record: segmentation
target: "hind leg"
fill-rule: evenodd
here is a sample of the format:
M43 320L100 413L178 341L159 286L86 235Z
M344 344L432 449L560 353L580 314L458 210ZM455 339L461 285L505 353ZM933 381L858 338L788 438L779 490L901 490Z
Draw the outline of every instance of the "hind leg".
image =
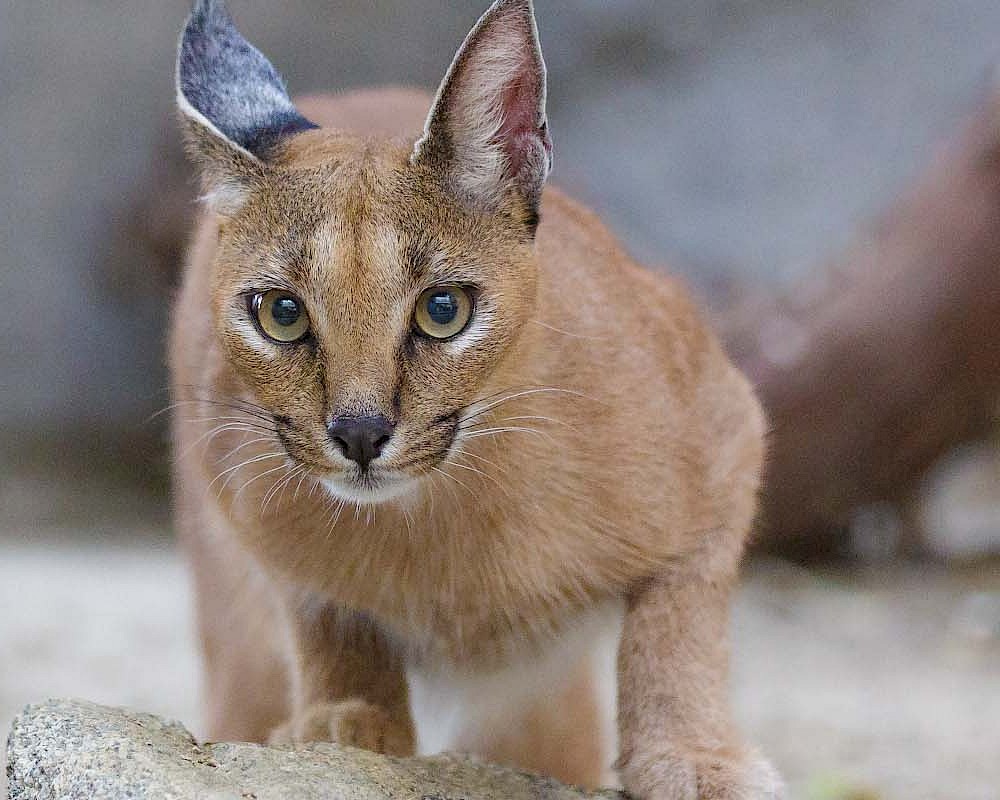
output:
M560 690L540 698L528 709L500 729L482 730L469 738L475 752L492 762L511 765L536 773L553 777L565 783L591 789L607 786L613 781L609 768L612 757L608 731L603 719L594 674L588 669L581 669L578 675Z
M408 673L419 751L423 756L443 751L467 752L496 763L506 764L587 788L617 785L617 778L611 766L618 748L615 721L615 658L621 621L620 611L613 609L613 613L600 615L595 622L553 646L543 659L516 662L490 672L460 672L442 668L431 672L414 668Z

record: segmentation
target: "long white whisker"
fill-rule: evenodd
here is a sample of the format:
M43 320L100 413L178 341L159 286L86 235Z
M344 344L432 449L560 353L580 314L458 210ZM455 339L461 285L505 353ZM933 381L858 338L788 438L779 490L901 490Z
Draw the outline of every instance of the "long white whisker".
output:
M507 470L490 460L477 454L470 452L467 450L461 450L459 454L462 455L473 458L486 464L496 469L500 472L505 475L509 474Z
M473 497L476 497L475 493L463 482L458 479L454 476L442 470L437 467L432 467L432 469L438 472L467 490Z
M479 469L451 460L445 460L443 463L469 471L479 475L495 484L508 498L511 498L505 487L498 479Z
M338 523L342 513L347 503L346 499L341 499L338 504L336 508L336 512L332 522L330 526L331 531L335 528Z
M237 501L241 493L252 483L268 475L283 469L287 469L287 465L283 464L261 473L251 478L240 487L236 492L234 496L234 502Z
M247 425L243 423L224 423L204 433L187 447L177 458L182 459L189 455L192 450L207 439L206 448L210 445L212 440L217 436L224 432L233 431L240 431L246 433L261 433L262 431L255 427Z
M273 423L273 416L267 408L252 402L233 397L224 397L220 399L208 397L191 397L193 398L174 401L150 417L151 420L162 414L185 405L213 405L232 409ZM185 388L201 391L200 387L189 385Z
M287 467L288 473L283 477L276 480L270 489L266 492L262 501L260 512L260 517L264 515L267 507L271 499L276 497L286 488L288 484L296 475L298 470L301 469L301 465L294 465Z
M216 416L214 417L196 417L188 418L190 421L199 422L230 421L239 422L258 429L272 431L276 431L273 425L263 425L257 422L250 421L246 417L236 416Z
M463 433L463 439L472 439L484 436L493 436L502 433L521 432L533 434L545 438L554 443L556 443L552 436L545 432L533 428L513 426L484 429L476 429L469 433Z
M573 338L595 341L606 341L608 337L599 337L573 333L542 322L533 318L530 322L548 330Z
M206 488L211 489L215 482L224 476L237 471L244 467L269 459L286 457L283 453L268 453L255 456L240 463L224 470L217 474ZM221 488L224 490L226 484Z
M247 441L239 445L217 459L217 463L227 461L239 452L247 447L264 442L271 442L274 440L270 437L259 437Z
M311 471L309 467L304 466L301 473L292 498L294 504L297 500L299 492L306 477L309 477Z
M520 416L515 416L502 418L497 420L498 422L521 421L544 421L563 426L575 431L577 429L569 423L553 418L547 416L535 415L522 415Z
M435 466L431 466L431 470L445 477L446 479L446 484L455 500L456 504L461 504L461 499L456 491L450 482L455 480L452 476Z
M474 409L471 414L467 415L460 419L459 423L461 424L498 406L516 399L523 397L547 393L566 394L586 399L592 399L581 393L573 390L554 387L538 387L517 392L493 401L483 407ZM471 403L470 408L478 404Z
M281 485L282 480L287 477L288 472L287 471L291 469L286 463L285 467L286 471L285 475L280 476L273 481L271 486L266 490L262 498L258 515L263 517L268 501L277 488Z

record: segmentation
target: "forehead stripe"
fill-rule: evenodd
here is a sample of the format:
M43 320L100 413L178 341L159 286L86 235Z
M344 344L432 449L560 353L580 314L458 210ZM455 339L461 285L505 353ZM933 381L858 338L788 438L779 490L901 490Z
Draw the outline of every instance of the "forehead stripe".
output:
M405 264L414 278L419 280L427 275L432 265L434 254L438 249L428 235L419 234L409 239L405 249Z

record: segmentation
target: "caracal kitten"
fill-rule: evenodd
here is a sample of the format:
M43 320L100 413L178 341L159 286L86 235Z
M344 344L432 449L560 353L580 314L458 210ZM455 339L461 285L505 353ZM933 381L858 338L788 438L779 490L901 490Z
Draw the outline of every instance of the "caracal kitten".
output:
M639 800L776 798L782 784L772 768L734 730L727 695L727 613L758 490L764 424L756 398L678 284L637 266L597 217L545 183L551 162L544 67L530 0L498 0L470 32L433 100L417 92L383 89L292 103L275 68L239 34L221 0L199 0L183 34L178 65L178 100L190 151L201 169L205 210L174 309L171 345L177 522L195 574L211 737L278 742L330 740L396 754L464 751L587 786L619 782Z

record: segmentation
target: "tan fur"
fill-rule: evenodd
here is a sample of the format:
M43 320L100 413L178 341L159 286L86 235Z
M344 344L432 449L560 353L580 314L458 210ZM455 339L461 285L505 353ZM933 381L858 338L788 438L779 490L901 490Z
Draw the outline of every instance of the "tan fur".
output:
M409 668L473 676L539 658L592 610L626 601L619 657L620 770L625 787L648 800L777 797L780 783L765 762L742 747L728 714L726 629L729 599L754 511L762 453L763 422L758 404L681 287L634 264L596 216L555 190L546 188L536 243L524 235L517 204L491 215L467 214L409 158L431 99L406 90L309 99L299 107L325 129L295 135L250 186L245 204L231 217L205 216L176 302L170 345L179 526L194 565L205 654L210 736L255 740L343 739L390 752L410 752L414 742L405 675ZM438 445L431 422L442 414L507 398L475 420L502 431L467 439L441 463L403 468L418 481L403 496L372 505L335 501L318 479L341 468L331 457L324 424L332 412L380 412L398 423L387 465L402 464ZM568 677L507 729L483 730L467 740L480 754L590 785L601 780L610 760L599 734L590 675ZM458 279L483 285L490 326L482 341L459 352L442 345L400 346L415 297L405 265L415 248ZM274 283L290 283L308 305L319 348L272 354L239 329L240 292ZM283 435L294 461L246 402L295 422Z

